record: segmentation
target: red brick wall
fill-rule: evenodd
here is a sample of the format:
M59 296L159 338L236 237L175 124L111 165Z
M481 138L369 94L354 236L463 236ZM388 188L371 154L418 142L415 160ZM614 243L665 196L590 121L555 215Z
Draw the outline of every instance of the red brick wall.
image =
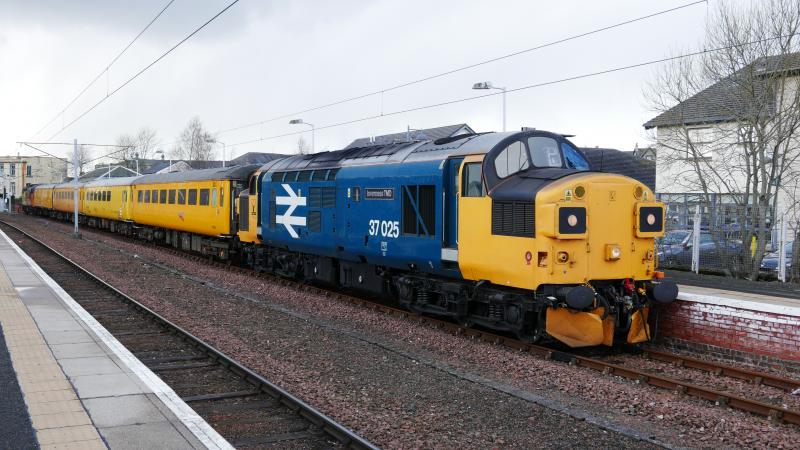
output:
M694 343L710 345L762 356L766 356L791 361L800 361L800 317L742 309L726 306L678 300L667 306L660 308L658 330L659 337L677 339Z

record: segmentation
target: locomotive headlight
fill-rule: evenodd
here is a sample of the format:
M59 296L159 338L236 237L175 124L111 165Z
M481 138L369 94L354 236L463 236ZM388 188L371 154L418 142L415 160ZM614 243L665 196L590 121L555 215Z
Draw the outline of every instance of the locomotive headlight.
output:
M664 209L660 205L658 206L642 205L638 210L638 218L637 231L641 233L660 233L663 231L664 213Z
M570 227L574 227L577 225L578 221L577 215L571 214L567 217L567 222Z
M620 259L622 253L619 245L613 244L606 244L606 260L611 261L615 261Z
M558 235L582 235L586 233L587 229L587 220L586 209L582 207L560 207L558 210Z

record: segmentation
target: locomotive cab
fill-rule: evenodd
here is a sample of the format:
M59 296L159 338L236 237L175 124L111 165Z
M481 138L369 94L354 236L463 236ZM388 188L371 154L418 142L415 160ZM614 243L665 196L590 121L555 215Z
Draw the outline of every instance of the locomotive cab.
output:
M536 322L536 328L573 347L612 344L621 340L630 343L644 342L650 338L647 316L652 302L671 302L677 295L677 286L657 273L654 252L654 238L662 235L664 227L663 205L655 201L652 191L640 182L620 175L592 172L584 155L563 136L545 132L513 133L484 155L466 156L461 167L458 216L459 234L459 267L466 279L487 281L509 289L509 297L502 309L505 321L518 322L517 334L526 337L526 328ZM536 293L522 302L512 294L516 289Z

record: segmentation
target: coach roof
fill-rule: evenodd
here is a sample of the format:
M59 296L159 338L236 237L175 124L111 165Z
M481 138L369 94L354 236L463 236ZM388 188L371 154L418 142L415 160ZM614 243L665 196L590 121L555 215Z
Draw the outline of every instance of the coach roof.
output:
M139 177L133 181L133 185L148 184L173 183L194 181L233 180L245 180L256 170L261 166L255 164L253 165L233 166L222 168L217 168L158 174L152 174Z

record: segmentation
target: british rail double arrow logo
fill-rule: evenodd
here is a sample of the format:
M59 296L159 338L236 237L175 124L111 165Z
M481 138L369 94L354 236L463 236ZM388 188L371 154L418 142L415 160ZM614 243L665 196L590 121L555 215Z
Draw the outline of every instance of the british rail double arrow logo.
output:
M276 223L284 225L291 237L296 239L299 237L293 226L306 226L306 218L292 215L297 207L306 205L306 197L300 196L297 195L288 184L282 184L283 189L287 192L288 196L276 196L276 205L287 205L289 206L285 212L281 215L276 215Z

